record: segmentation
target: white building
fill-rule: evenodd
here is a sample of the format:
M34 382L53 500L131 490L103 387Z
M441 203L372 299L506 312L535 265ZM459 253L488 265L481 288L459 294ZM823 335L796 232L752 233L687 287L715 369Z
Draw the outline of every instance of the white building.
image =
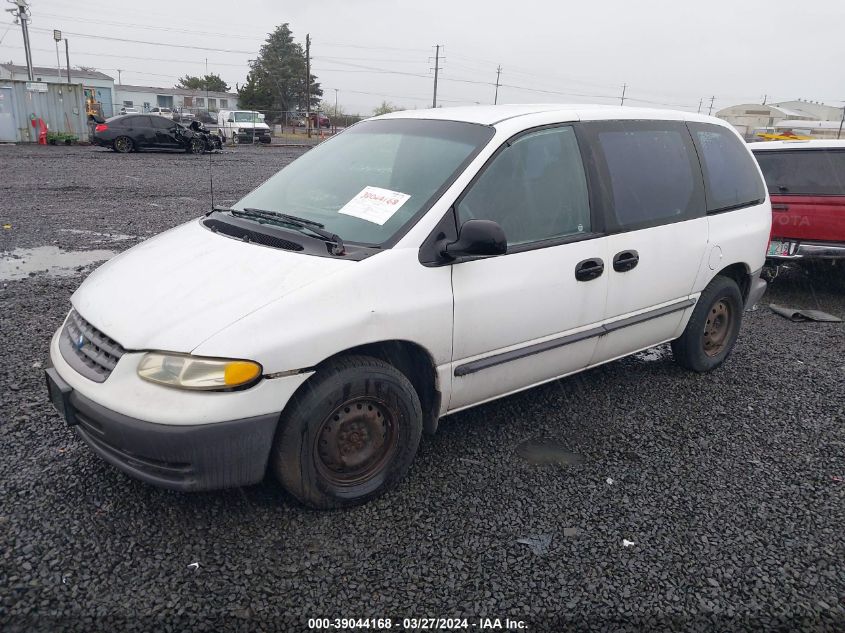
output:
M116 111L113 107L114 79L106 74L96 71L86 71L70 68L71 84L82 84L86 90L90 89L103 108L103 114L107 118L113 115ZM64 84L68 83L67 78L67 72L65 68L33 66L34 81ZM0 79L6 79L28 81L27 67L10 63L0 64Z
M148 110L153 107L166 107L179 111L184 110L195 112L203 110L214 111L222 109L237 109L238 105L237 101L238 95L234 93L219 92L176 88L168 88L119 84L115 86L116 94L116 112L122 107L135 107L142 111Z
M770 105L752 104L741 104L722 109L715 113L715 116L733 125L745 139L751 138L756 130L771 128L777 123L784 120L810 120L817 118L810 114L789 108Z
M799 99L795 100L770 104L774 106L786 108L793 110L802 112L810 116L813 120L822 121L837 121L841 120L844 108L827 105L820 102L807 101Z

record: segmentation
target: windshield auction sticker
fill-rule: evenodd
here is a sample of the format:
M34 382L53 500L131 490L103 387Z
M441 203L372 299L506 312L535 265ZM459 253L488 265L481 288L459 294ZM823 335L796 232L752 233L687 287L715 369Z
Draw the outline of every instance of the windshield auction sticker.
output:
M340 209L337 213L353 216L383 226L411 196L407 194L371 186L367 186Z

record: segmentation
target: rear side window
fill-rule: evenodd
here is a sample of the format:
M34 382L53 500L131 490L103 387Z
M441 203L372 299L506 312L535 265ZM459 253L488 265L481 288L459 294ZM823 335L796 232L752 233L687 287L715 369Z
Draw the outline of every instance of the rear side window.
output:
M698 149L705 180L707 208L708 214L762 203L765 198L765 191L754 162L743 143L734 133L720 126L710 124L690 123L689 126Z
M589 123L584 125L591 137L600 171L605 171L604 195L608 206L607 221L609 230L632 230L704 216L704 211L701 175L689 133L683 123L670 121L611 121Z
M769 193L777 195L845 195L845 150L836 150L813 149L809 150L781 151L757 151L755 155L765 178Z

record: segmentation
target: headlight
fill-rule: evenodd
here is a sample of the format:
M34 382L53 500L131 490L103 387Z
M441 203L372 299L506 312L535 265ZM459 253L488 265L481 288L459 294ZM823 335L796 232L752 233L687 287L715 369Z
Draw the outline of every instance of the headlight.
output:
M262 372L261 365L252 361L244 360L205 358L186 355L151 352L143 357L137 370L139 376L148 381L178 388L194 390L221 390L250 385L258 380Z

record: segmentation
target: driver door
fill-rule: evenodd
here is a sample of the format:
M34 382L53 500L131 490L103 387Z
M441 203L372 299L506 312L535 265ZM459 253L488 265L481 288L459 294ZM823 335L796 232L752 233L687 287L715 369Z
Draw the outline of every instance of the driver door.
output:
M604 318L608 278L604 269L608 261L607 238L594 227L585 170L572 124L526 132L503 145L455 206L459 225L472 218L494 220L502 226L508 241L507 255L453 264L452 268L454 308L451 412L586 368L592 358Z
M155 135L155 146L162 148L181 148L183 144L181 140L177 137L178 124L171 120L162 116L151 117Z

